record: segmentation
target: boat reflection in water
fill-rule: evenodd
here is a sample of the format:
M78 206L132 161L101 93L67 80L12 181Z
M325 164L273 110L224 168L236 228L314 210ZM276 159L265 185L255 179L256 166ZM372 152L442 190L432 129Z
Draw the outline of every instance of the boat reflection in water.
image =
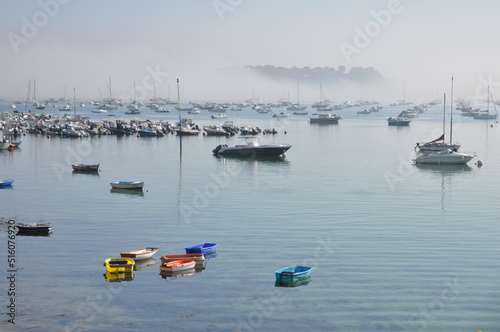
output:
M164 279L168 279L169 278L173 279L186 276L190 276L198 273L202 273L205 269L206 265L205 261L200 261L196 263L194 267L187 270L177 271L172 272L164 271L160 271L160 276Z
M73 170L72 173L72 175L85 175L91 177L99 177L99 172L97 171L89 171L77 170Z
M216 154L212 155L216 158L221 159L230 159L252 161L254 160L266 162L287 162L286 157L286 155L272 156L258 155L254 155L250 157L247 155L223 155Z
M304 286L310 283L312 280L310 276L305 276L307 277L296 279L276 279L275 283L275 287L295 287Z
M17 232L16 236L23 236L40 237L50 237L52 234L52 232L28 232L20 230L20 231Z
M192 268L190 269L181 271L173 272L162 271L160 272L160 276L164 279L172 278L171 279L187 276L193 275L198 272L194 269L196 268Z
M445 174L461 173L465 173L469 172L473 170L474 169L466 164L415 164L415 165L419 170L423 170L429 172L438 174L442 174L447 175Z
M217 257L217 253L215 249L214 251L209 252L205 254L204 255L204 256L206 260L215 258Z
M129 272L113 273L106 271L105 275L104 273L103 275L106 281L109 282L114 282L131 281L133 280L135 276L133 271Z
M156 265L157 264L157 260L154 258L148 258L150 259L142 260L136 260L135 263L134 267L134 271L139 271L144 268Z
M144 191L139 189L128 189L112 188L110 191L110 193L115 194L120 194L132 196L144 196Z

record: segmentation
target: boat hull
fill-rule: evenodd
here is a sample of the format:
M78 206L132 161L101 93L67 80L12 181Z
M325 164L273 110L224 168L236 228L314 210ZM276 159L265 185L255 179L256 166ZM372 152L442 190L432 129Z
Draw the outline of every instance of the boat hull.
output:
M196 253L200 254L204 254L209 253L215 251L218 244L216 243L199 243L201 244L197 244L187 247L185 247L186 254Z
M441 151L443 152L438 152L427 154L422 155L416 158L415 161L416 164L465 164L474 158L476 154L471 154L452 152L447 152Z
M162 263L164 263L173 261L178 260L192 260L196 262L196 264L200 264L204 262L205 261L205 257L203 254L199 253L193 253L191 254L168 255L162 255L160 259Z
M133 272L133 269L135 264L134 260L127 258L109 258L105 260L104 264L108 273L129 273Z
M296 280L310 276L310 274L313 268L312 267L298 266L292 266L285 268L275 271L275 275L277 280L282 280L280 279L289 280Z
M411 121L410 119L400 118L390 118L387 120L389 126L409 126Z
M160 265L160 270L164 272L177 272L192 269L196 266L196 262L192 260L174 260L176 261L167 262Z
M417 148L422 152L424 153L433 152L437 152L451 150L457 150L460 148L460 144L437 143L436 143L428 143L424 144L417 144Z
M78 164L72 164L73 171L74 170L79 171L98 171L99 167L99 164L94 165Z
M337 124L339 123L339 119L337 118L310 118L310 123L315 124Z
M6 150L10 147L10 143L8 142L0 142L0 150Z
M214 153L218 155L229 156L252 157L259 156L278 156L282 155L292 147L288 145L277 145L275 146L257 146L227 147L223 147L217 151L214 150Z
M24 233L47 233L51 231L52 225L50 224L27 224L19 223L15 225L17 226L19 232Z
M158 248L144 248L140 249L127 252L123 252L119 254L121 255L119 256L132 259L135 261L141 260L145 260L151 258L158 250Z
M112 188L117 189L142 189L144 185L144 182L138 182L140 181L132 182L120 181L118 182L111 182L110 184Z
M9 180L5 180L1 182L0 183L0 187L5 186L11 186L13 184L14 180L15 179L7 179Z

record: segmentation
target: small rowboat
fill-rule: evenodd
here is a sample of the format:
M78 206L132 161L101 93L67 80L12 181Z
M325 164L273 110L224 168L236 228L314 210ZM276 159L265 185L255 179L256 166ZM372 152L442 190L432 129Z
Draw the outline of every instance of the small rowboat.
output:
M110 184L112 188L119 189L142 189L144 185L144 182L138 181L118 181L116 182L111 182Z
M199 253L204 254L209 253L215 251L218 244L216 243L202 243L198 244L192 245L188 247L185 247L186 254L195 253Z
M131 259L127 258L109 258L104 261L104 265L109 273L119 273L132 272L135 264L135 261Z
M283 279L294 280L302 278L309 276L313 268L312 267L298 266L292 266L285 268L275 271L276 280L277 279Z
M169 255L162 255L160 259L162 263L171 262L171 261L180 260L191 260L195 261L196 264L200 264L204 262L205 258L203 254L195 253L193 254L189 254Z
M88 165L90 164L72 164L72 166L73 170L78 171L94 171L92 172L98 171L99 167L100 164Z
M120 256L123 257L130 258L136 261L139 260L145 260L151 258L158 250L158 248L146 247L148 248L144 248L136 250L125 252L120 253Z
M164 272L174 272L186 270L194 268L196 263L194 260L174 260L176 261L167 262L160 265L160 270Z
M53 225L50 224L36 223L31 224L17 223L16 226L17 227L19 232L22 233L48 233Z
M0 186L9 186L13 184L14 180L15 179L8 179L6 180L0 181Z

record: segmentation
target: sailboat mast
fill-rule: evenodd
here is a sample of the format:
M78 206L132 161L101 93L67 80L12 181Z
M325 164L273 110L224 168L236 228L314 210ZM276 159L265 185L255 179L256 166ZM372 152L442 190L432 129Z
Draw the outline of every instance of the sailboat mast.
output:
M297 80L297 91L298 101L297 106L300 106L300 98L299 87L299 83Z
M488 93L487 106L487 110L489 113L489 105L490 91L489 84L488 86Z
M445 130L446 124L445 126L446 120L445 121L446 107L446 93L444 93L443 96L443 143L445 143L445 136L446 128Z
M133 104L136 104L136 90L135 79L134 81L134 100Z
M31 86L31 79L29 79L28 90L25 103L25 113L28 109L28 104L30 100Z
M75 86L73 90L74 92L74 98L73 102L74 114L76 117L76 99L75 95L76 95L75 89L76 91Z
M179 127L181 124L181 116L180 99L179 83L179 79L177 77L177 90L178 94L177 103L177 107L179 111Z
M452 123L453 105L453 76L451 79L451 90L450 111L451 109L450 114L450 146L452 143Z

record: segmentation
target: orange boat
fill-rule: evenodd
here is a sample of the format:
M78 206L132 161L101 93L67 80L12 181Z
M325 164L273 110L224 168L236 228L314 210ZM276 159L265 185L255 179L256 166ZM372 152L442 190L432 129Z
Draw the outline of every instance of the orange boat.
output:
M196 253L192 254L188 254L168 255L164 255L160 258L162 263L171 262L171 261L180 260L192 260L196 262L196 264L201 264L205 259L204 255L199 253Z
M164 272L174 272L186 270L191 269L195 267L196 263L194 260L189 260L185 259L187 260L177 260L169 262L164 263L160 265L160 270Z

